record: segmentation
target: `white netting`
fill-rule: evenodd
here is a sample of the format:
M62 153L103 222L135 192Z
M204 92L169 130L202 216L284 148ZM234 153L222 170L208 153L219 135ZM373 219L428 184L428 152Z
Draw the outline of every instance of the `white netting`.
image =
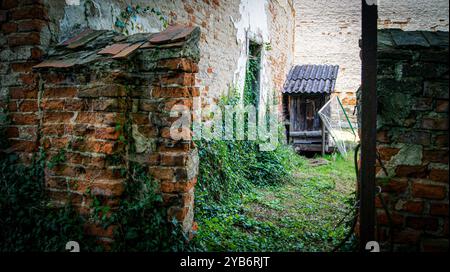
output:
M346 155L347 153L355 144L358 141L357 136L351 123L343 108L342 104L337 96L333 96L318 112L321 119L326 128L331 136L330 141L330 145L336 147L342 155Z

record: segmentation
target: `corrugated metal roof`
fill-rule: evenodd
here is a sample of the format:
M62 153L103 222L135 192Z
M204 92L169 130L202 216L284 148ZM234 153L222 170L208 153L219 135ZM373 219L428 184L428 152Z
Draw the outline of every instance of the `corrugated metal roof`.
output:
M339 66L337 65L298 65L293 67L292 67L288 75L283 89L283 93L291 94L300 93L330 93L334 91L336 80L338 74Z

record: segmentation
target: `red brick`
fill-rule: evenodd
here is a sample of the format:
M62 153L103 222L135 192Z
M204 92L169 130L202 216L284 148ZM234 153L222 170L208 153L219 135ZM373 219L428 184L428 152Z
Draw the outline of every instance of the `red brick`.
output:
M185 153L163 153L161 154L160 155L161 165L166 166L186 166L187 156Z
M35 47L31 49L31 59L36 60L40 60L38 61L42 60L45 53L43 50Z
M135 125L149 125L150 123L149 114L141 113L133 113L131 114L132 122Z
M60 136L64 135L65 129L65 125L63 124L59 124L55 125L51 124L44 124L42 128L42 134L47 136L52 135Z
M80 140L82 141L76 141L72 143L72 148L75 150L88 152L92 152L106 154L113 154L113 153L116 149L116 143L112 142L98 141L86 141Z
M37 124L38 119L36 114L34 113L13 113L9 115L11 116L10 117L13 123L13 124L28 125L33 125Z
M45 111L43 121L44 119L44 123L69 123L71 118L75 117L74 116L74 114L70 112L46 112Z
M425 184L417 183L417 182L413 184L412 189L412 193L413 197L425 198L430 199L443 199L445 198L447 193L445 187L436 185Z
M400 210L403 211L410 213L419 214L420 214L423 212L424 208L424 203L420 201L406 201L406 202L402 204Z
M376 219L378 224L382 225L387 226L391 223L390 222L386 213L384 210L378 210L377 213ZM392 225L395 226L402 226L404 222L404 217L400 214L399 213L390 211L390 216L392 221Z
M411 228L413 229L429 231L436 231L438 227L438 220L437 218L425 217L407 217L406 220L406 226Z
M7 108L9 112L14 112L18 111L17 100L13 100L9 102Z
M75 97L76 93L77 93L77 89L73 87L58 87L56 88L45 88L44 91L43 97L46 98L68 98Z
M167 180L171 181L175 178L174 169L170 168L157 167L153 167L151 168L150 169L150 173L155 179L160 180Z
M170 141L169 140L170 144L165 145L167 144L161 143L158 147L158 151L163 152L186 152L192 149L191 143L185 143L177 141L178 142Z
M38 109L37 101L35 100L26 100L19 103L19 110L22 112L36 112Z
M11 148L11 149L17 152L32 152L37 151L37 146L35 141L10 139L12 140L10 140Z
M191 88L185 87L169 87L165 88L155 87L152 92L152 96L156 98L180 98L187 97L185 98L191 97Z
M194 86L195 84L195 78L194 74L188 73L178 73L180 74L167 75L161 76L160 81L160 83L162 87L171 86Z
M60 111L64 109L64 100L60 99L43 99L41 106L42 106L42 109L49 111L53 111L57 110Z
M168 210L168 220L172 220L174 218L178 220L176 221L183 222L186 217L188 213L190 208L188 207L170 207Z
M18 0L2 0L0 7L3 9L10 9L14 8L18 6L19 2Z
M192 109L192 105L193 101L190 99L170 99L165 102L165 107L163 108L167 111L171 111L172 110L174 106L183 106L187 108L188 109Z
M426 178L428 175L428 169L426 165L422 166L421 166L420 166L399 165L396 169L396 176L401 177L405 177L422 178Z
M161 184L161 192L169 193L178 192L188 192L195 186L197 182L197 178L194 178L186 182L182 182L162 181Z
M1 25L1 30L4 34L8 34L13 33L17 31L17 24L12 22L7 22L9 23L3 23L5 24Z
M90 138L95 132L95 128L91 125L87 124L77 124L75 125L74 125L72 130L71 133L76 136L82 136Z
M60 149L64 149L68 147L69 139L66 137L58 137L56 138L51 138L51 145L53 148Z
M390 197L388 193L382 193L382 196L384 201L386 205L389 205L390 201ZM383 208L383 205L379 197L377 196L375 199L375 207L378 208Z
M435 138L435 145L438 147L447 147L449 146L448 141L448 134L443 134L445 135L437 135Z
M383 192L387 192L402 193L407 189L408 185L408 180L406 179L397 178L395 179L391 179L387 182L380 182L380 184L379 184L381 187Z
M30 72L32 71L32 67L38 63L35 62L23 62L19 63L11 63L11 69L15 72L22 72L20 73L26 72Z
M40 43L40 34L35 32L32 32L28 33L15 33L8 36L8 43L11 47L25 45L39 45Z
M436 169L432 168L430 172L429 178L434 181L439 182L448 183L449 181L449 172L448 170L440 169Z
M75 111L90 110L90 105L89 101L85 100L77 99L64 99L64 109L68 111Z
M124 121L124 117L120 117L116 113L90 112L80 112L77 117L76 120L77 123L89 124L108 125L114 125L118 123L123 123Z
M430 162L437 163L441 163L448 164L449 160L449 157L448 150L424 150L423 153L423 162L426 163Z
M449 216L449 203L431 203L430 208L430 215L441 216Z
M394 233L394 241L395 243L406 244L412 245L418 242L421 236L421 231L408 229L405 229Z
M6 136L9 138L18 138L19 136L19 131L17 127L8 127L6 130Z
M449 101L447 100L437 100L436 103L436 112L448 112L449 105Z
M435 130L448 130L448 119L446 118L424 118L422 121L422 128L426 129Z
M197 73L198 71L198 65L191 60L183 58L181 59L174 59L160 60L158 63L157 67L161 69L176 70L191 73Z
M86 234L91 236L100 237L113 238L114 236L115 229L118 227L114 226L109 226L105 228L104 229L101 225L87 224L84 226L84 230Z
M383 147L379 147L378 150L378 152L380 156L381 160L386 161L388 161L400 151L400 149L399 148Z
M46 83L55 84L60 84L66 81L66 77L64 74L60 73L54 73L51 72L47 73L42 73L41 75L43 79Z
M109 127L107 128L100 128L95 130L95 134L94 134L96 139L111 140L116 140L118 139L120 135L120 131L118 131L113 127Z
M13 99L36 99L37 97L37 90L32 88L25 88L17 87L14 87L10 88L10 98Z
M37 31L37 32L41 31L44 26L46 26L47 23L45 21L37 19L31 19L33 20L28 20L20 21L18 24L18 29L20 32L31 31Z
M11 16L13 20L34 19L39 19L46 20L48 19L48 15L47 11L44 7L36 5L31 5L33 6L27 6L18 8L11 12Z
M28 85L32 85L36 84L37 80L37 76L38 75L29 73L27 74L21 74L19 77L23 84Z
M115 112L119 111L120 112L126 110L127 106L126 102L122 99L112 98L114 99L98 99L93 101L92 106L94 111L113 111Z

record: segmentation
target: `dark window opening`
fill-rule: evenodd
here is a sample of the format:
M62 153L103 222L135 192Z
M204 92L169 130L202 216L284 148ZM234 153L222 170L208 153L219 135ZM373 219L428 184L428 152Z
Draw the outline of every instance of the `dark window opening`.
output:
M244 90L244 105L253 105L258 109L259 101L260 80L261 60L261 53L262 47L260 44L250 41L249 48L249 55L247 63L246 70Z

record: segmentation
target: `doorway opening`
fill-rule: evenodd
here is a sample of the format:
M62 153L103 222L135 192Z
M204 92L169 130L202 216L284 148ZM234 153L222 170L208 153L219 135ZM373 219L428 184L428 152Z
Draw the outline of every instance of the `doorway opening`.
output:
M261 61L262 45L253 41L249 41L248 57L246 73L245 77L244 94L244 105L253 105L257 109L258 109L260 93L261 81L260 83L261 75Z

